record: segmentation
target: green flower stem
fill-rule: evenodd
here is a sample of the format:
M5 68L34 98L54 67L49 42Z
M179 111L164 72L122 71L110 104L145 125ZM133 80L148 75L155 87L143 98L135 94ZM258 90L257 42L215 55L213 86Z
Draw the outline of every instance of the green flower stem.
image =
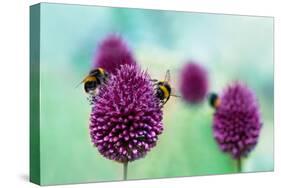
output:
M128 164L128 162L124 162L123 165L123 180L127 180Z
M237 172L240 173L242 172L242 159L240 156L237 160Z

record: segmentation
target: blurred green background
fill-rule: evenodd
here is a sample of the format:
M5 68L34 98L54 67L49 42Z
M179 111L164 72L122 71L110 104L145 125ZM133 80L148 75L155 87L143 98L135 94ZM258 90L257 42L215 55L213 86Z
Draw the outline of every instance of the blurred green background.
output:
M41 8L41 55L40 59L41 73L40 81L41 85L41 128L40 132L41 154L41 176L42 184L58 184L118 180L122 180L122 165L102 157L91 143L88 129L90 108L82 87L75 88L76 84L88 73L99 42L110 33L118 33L127 41L137 60L143 69L147 68L152 77L160 78L164 77L166 70L170 68L172 75L172 84L177 88L179 70L186 60L193 59L204 65L209 73L211 91L221 92L228 83L234 80L241 80L248 84L256 93L260 103L262 118L264 124L258 145L248 158L243 161L243 171L248 172L273 170L273 67L273 18L265 17L241 16L148 10L71 5L42 3ZM213 110L208 106L207 101L196 107L190 106L179 99L172 98L164 108L164 133L159 137L158 145L144 158L129 164L128 179L157 178L232 173L236 172L235 163L230 156L221 152L213 139L211 127Z

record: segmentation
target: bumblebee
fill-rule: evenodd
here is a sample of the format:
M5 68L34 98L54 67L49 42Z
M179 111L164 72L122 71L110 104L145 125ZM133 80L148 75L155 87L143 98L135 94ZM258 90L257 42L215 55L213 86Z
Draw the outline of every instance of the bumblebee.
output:
M211 93L209 96L209 102L210 106L216 109L217 108L218 108L221 102L220 98L219 97L216 93Z
M170 72L171 71L167 70L164 81L159 81L155 79L151 81L155 82L154 83L155 89L155 96L161 101L162 105L166 104L170 98L171 96L178 97L180 97L179 96L172 94L172 88L170 84Z
M91 95L95 95L95 93L97 89L100 85L105 83L106 82L108 78L108 74L105 70L101 68L97 68L90 71L89 73L79 84L84 83L84 89L87 94Z

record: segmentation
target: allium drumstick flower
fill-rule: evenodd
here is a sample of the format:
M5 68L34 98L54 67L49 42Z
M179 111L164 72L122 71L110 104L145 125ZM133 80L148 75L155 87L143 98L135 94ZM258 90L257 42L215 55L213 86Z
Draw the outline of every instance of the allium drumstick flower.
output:
M131 65L135 64L135 60L132 54L132 53L125 42L120 36L116 35L110 35L102 41L99 46L97 52L97 54L92 65L96 68L100 67L104 69L108 72L111 73L115 73L116 71L120 66L121 65L126 64Z
M181 72L180 90L182 94L183 99L187 102L191 104L197 104L203 101L208 91L208 78L207 71L200 65L192 61L186 63L183 68Z
M92 141L102 155L107 158L124 164L124 173L126 171L127 163L143 157L155 146L159 136L162 132L163 128L162 123L162 112L159 99L155 98L153 86L147 73L142 71L135 65L121 65L120 69L116 70L116 74L111 75L108 83L101 88L96 98L96 101L92 109L90 121L90 134ZM126 174L123 178L126 179Z
M216 140L222 151L225 152L230 153L234 159L238 160L238 170L241 171L241 158L246 157L251 150L255 147L258 141L259 136L262 124L259 109L258 103L253 92L245 85L239 82L235 82L233 85L228 86L220 98L220 105L216 109L213 120L213 133Z

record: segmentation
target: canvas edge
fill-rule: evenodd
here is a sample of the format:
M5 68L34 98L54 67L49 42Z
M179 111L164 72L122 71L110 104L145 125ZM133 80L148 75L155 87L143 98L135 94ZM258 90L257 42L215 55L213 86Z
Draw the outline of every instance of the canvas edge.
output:
M41 180L40 157L40 15L41 5L37 4L30 6L29 18L30 20L30 76L29 80L30 84L30 110L30 127L29 144L30 148L29 165L29 178L30 182L41 185Z

